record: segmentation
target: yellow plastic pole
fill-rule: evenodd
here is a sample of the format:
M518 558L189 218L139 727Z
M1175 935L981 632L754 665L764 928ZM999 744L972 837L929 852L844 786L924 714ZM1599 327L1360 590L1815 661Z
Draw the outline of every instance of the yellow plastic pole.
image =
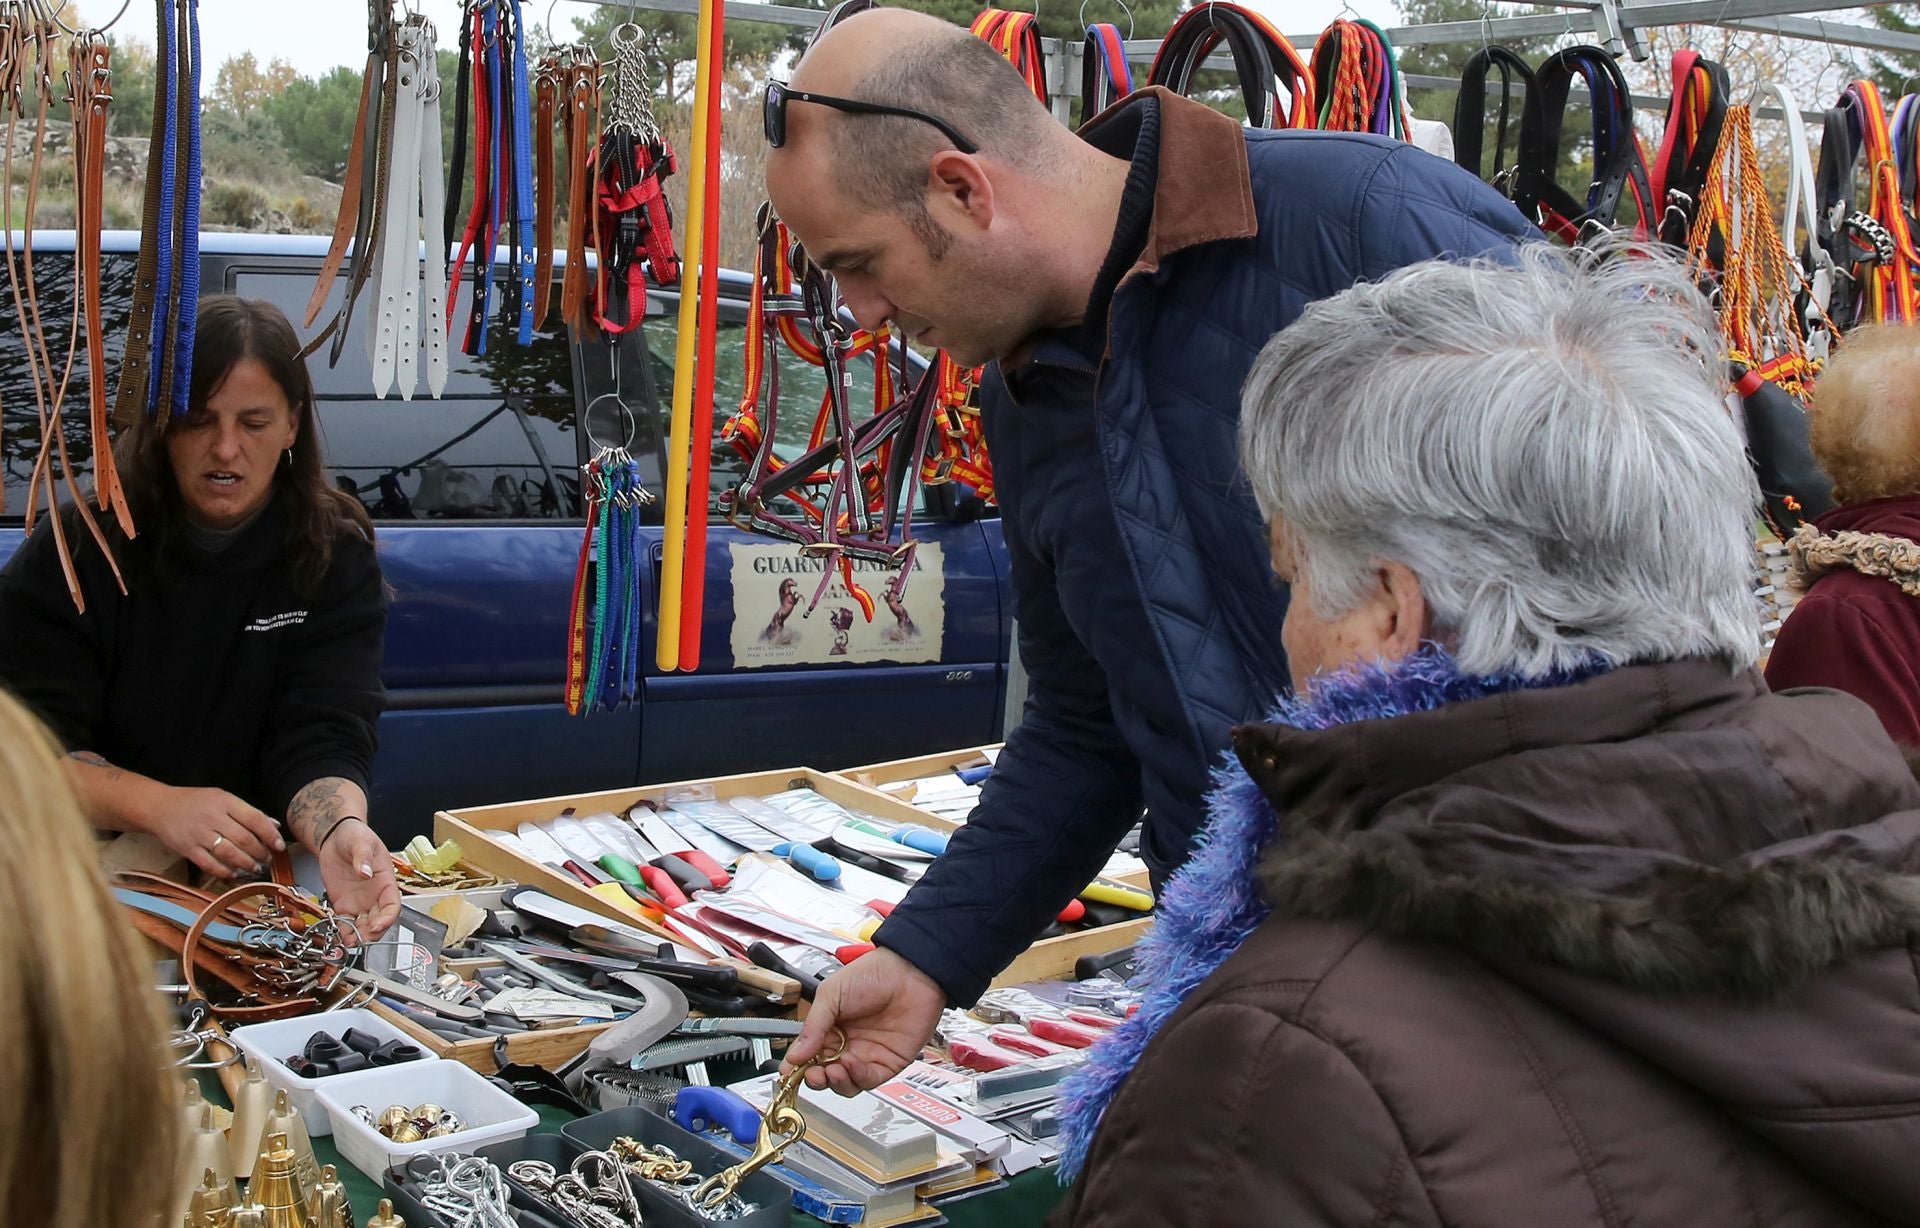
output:
M674 385L670 424L662 569L658 592L656 662L661 671L673 671L680 665L683 577L685 559L692 406L695 381L695 354L699 268L702 258L710 93L718 87L711 47L714 0L701 0L696 43L698 51L690 158L685 180L689 185L676 342Z

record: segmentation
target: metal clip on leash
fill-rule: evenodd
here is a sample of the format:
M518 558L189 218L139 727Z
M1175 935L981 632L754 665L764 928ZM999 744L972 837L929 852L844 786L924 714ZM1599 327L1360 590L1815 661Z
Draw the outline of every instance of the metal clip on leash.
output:
M697 1209L716 1210L725 1205L743 1181L769 1165L777 1163L791 1146L802 1139L806 1132L806 1123L796 1104L802 1079L809 1068L829 1066L839 1061L846 1048L845 1034L836 1028L833 1033L839 1043L831 1054L817 1054L779 1079L763 1116L763 1125L747 1158L707 1179L692 1192L689 1200Z

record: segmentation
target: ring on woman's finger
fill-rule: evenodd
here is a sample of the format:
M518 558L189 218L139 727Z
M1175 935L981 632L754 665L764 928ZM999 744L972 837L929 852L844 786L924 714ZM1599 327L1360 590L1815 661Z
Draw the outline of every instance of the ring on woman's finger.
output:
M224 836L220 834L216 834L209 849L217 849L224 841Z

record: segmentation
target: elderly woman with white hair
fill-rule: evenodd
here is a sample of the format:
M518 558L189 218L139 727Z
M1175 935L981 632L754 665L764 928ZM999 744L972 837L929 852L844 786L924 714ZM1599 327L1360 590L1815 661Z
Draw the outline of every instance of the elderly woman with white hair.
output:
M1295 687L1268 723L1239 728L1196 856L1171 881L1141 960L1146 999L1068 1088L1063 1170L1079 1180L1054 1222L1103 1228L1153 1225L1798 1226L1920 1224L1920 789L1869 707L1835 691L1771 695L1754 667L1760 632L1750 585L1756 486L1723 399L1719 333L1684 270L1661 256L1592 266L1540 246L1509 267L1422 264L1313 306L1261 354L1244 391L1242 461L1270 527L1274 568L1293 588L1284 631Z

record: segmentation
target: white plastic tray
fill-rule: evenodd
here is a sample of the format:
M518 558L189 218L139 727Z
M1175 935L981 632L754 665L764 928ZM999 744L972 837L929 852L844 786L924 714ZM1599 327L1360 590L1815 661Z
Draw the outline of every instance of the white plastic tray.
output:
M382 1181L388 1169L421 1154L440 1152L471 1152L480 1146L526 1135L538 1122L538 1114L460 1062L431 1060L339 1075L323 1080L316 1094L333 1121L335 1145L342 1156L375 1182ZM462 1117L467 1128L452 1135L405 1144L395 1143L352 1115L353 1105L364 1105L376 1116L390 1105L415 1106L431 1102Z
M342 1075L304 1078L292 1072L284 1059L302 1053L310 1037L325 1031L337 1039L351 1028L379 1038L383 1043L399 1039L422 1049L424 1060L432 1060L431 1051L386 1020L366 1009L353 1009L308 1015L235 1028L230 1038L240 1051L258 1060L269 1083L288 1092L291 1104L300 1111L309 1136L318 1137L334 1132L328 1113L319 1103L316 1090L331 1079L349 1077Z

